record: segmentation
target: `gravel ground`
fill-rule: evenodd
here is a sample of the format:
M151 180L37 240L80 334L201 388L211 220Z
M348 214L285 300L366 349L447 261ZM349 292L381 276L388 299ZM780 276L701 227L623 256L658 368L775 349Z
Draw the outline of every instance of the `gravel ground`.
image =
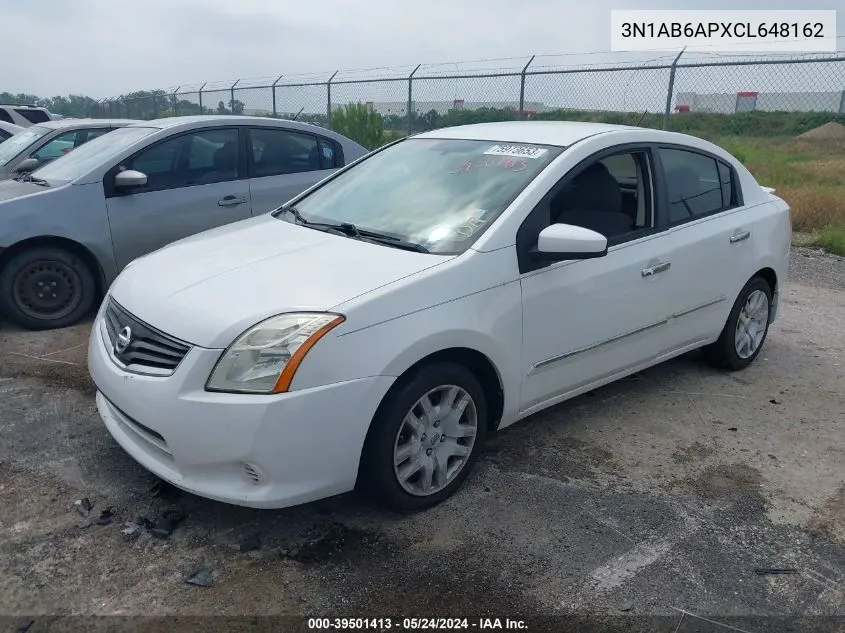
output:
M106 630L117 621L92 616L178 615L184 632L198 615L420 616L563 617L598 618L613 630L720 631L725 623L745 631L783 631L789 616L840 616L791 626L798 632L845 625L845 337L845 260L805 248L795 248L791 280L782 294L782 311L757 362L743 373L729 374L710 370L694 352L538 414L493 437L476 471L453 499L426 513L402 518L381 512L354 494L282 511L258 511L219 504L166 488L157 496L149 490L156 481L117 446L98 419L84 362L89 323L55 332L30 333L0 325L0 610L10 630L33 619L31 631L54 630L48 615L75 615L82 630ZM186 516L167 540L143 530L130 539L121 534L125 523L141 516L153 519L171 508ZM211 570L213 587L186 585L185 576L201 568ZM90 519L82 518L72 504L85 496L94 504ZM203 620L202 630L235 630L240 623ZM795 568L794 575L757 575L758 567ZM109 525L89 524L110 506L115 516ZM259 550L242 554L240 544L258 534ZM556 620L548 628L570 631ZM156 629L151 620L137 630Z

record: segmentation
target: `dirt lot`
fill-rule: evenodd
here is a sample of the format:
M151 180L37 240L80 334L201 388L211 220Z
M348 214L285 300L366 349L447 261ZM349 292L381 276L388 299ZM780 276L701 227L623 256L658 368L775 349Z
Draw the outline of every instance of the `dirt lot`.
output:
M49 629L44 620L49 615L190 615L436 616L465 615L499 617L565 615L604 617L618 627L633 625L639 616L660 616L666 631L728 630L701 617L748 631L776 630L785 616L841 616L842 620L818 620L792 630L845 626L845 260L798 248L791 281L782 294L782 312L758 361L742 374L713 371L694 353L545 411L495 436L473 475L458 496L432 511L404 518L383 513L353 494L284 511L260 511L228 506L168 490L157 496L149 491L155 480L120 449L98 420L85 361L89 324L57 332L27 333L0 324L0 606L10 630L33 619L32 632ZM168 539L158 539L143 529L131 540L120 533L126 522L141 516L152 518L173 507L187 516ZM113 505L112 524L92 525L74 509L73 502L86 496L93 504L92 518ZM185 584L184 577L200 568L211 569L214 585L206 588ZM238 545L257 533L261 548L242 554ZM795 574L760 575L755 568L795 568Z

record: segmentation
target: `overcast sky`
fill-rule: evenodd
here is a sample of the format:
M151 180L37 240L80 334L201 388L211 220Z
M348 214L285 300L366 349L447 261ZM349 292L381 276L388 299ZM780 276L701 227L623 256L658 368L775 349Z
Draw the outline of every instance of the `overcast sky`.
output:
M32 93L43 96L72 93L103 97L139 90L242 77L262 77L320 71L523 56L538 54L577 53L609 50L610 9L661 9L704 8L702 0L413 0L308 0L299 3L280 0L142 0L138 2L116 2L112 0L0 0L4 26L0 46L0 91ZM794 0L717 0L705 8L781 9L799 8ZM841 0L816 0L800 8L837 9L838 34L845 35L845 3Z

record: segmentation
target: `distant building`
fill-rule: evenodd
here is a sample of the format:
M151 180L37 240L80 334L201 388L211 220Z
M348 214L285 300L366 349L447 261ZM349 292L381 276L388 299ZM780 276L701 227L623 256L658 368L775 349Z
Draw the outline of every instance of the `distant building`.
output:
M845 113L845 90L825 92L766 92L744 91L733 93L705 93L679 92L676 97L675 112L680 113L688 112L709 113L733 113L753 111L822 112Z
M463 99L455 99L448 101L412 101L412 107L415 113L421 116L433 110L443 116L452 110L475 110L481 108L520 110L518 101L467 101ZM370 102L365 104L383 116L406 116L408 101L383 102ZM525 101L524 110L528 115L550 110L543 103Z

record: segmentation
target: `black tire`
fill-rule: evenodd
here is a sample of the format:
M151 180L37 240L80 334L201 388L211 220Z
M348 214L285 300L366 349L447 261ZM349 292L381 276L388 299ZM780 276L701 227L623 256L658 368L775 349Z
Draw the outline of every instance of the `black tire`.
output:
M38 246L21 252L11 258L0 272L0 302L6 315L15 323L27 329L38 330L61 328L75 324L91 311L97 297L97 286L94 275L85 261L65 249L49 246Z
M406 513L420 511L437 505L453 494L461 485L472 469L483 447L488 425L488 408L483 388L472 372L462 365L448 362L436 362L422 367L402 381L385 397L372 422L363 451L360 471L363 490L381 504L394 511ZM394 463L394 451L405 417L423 396L433 390L446 385L454 385L464 390L472 400L476 415L476 432L475 439L462 467L442 489L427 496L420 496L408 492L399 481ZM438 438L434 437L427 440L436 442Z
M756 359L763 347L767 336L771 314L772 296L772 290L767 281L760 277L753 277L741 290L734 304L724 327L717 341L703 348L702 352L706 360L718 368L734 371L745 369ZM766 322L762 338L752 354L744 358L737 352L735 340L737 325L741 313L750 295L756 291L760 291L765 294L768 309L766 313Z

